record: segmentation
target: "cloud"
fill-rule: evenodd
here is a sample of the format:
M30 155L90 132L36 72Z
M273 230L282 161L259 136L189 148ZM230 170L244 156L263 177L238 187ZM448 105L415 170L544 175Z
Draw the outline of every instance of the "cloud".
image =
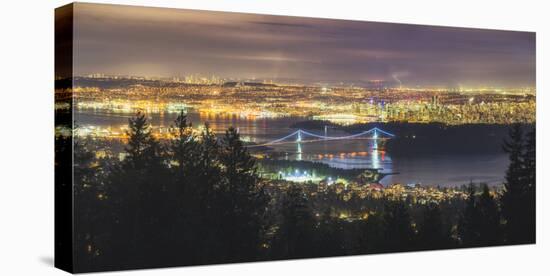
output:
M76 3L75 48L76 73L83 74L98 72L125 74L176 75L205 72L231 78L271 78L284 76L295 79L320 81L327 80L350 82L372 78L384 78L391 80L395 72L412 72L406 79L407 83L453 83L471 80L485 84L504 85L534 85L535 69L535 35L531 33L368 22L216 12Z

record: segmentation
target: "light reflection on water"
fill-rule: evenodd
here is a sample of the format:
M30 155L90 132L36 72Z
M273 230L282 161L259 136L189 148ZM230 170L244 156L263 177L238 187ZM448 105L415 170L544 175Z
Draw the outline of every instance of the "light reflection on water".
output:
M387 173L396 172L400 174L385 177L381 182L385 185L395 183L420 183L428 185L438 185L445 186L466 184L471 181L492 184L502 184L506 167L508 163L507 158L504 154L466 155L425 155L404 157L400 156L393 158L385 149L384 143L373 140L360 139L358 140L345 140L333 141L294 143L273 146L273 150L286 153L287 158L293 160L304 160L324 163L334 167L347 169L358 168L375 168ZM264 143L288 135L297 129L289 127L293 124L307 119L296 117L248 119L232 116L206 116L193 112L189 112L188 117L195 127L201 125L208 121L212 129L217 133L222 133L230 126L238 127L241 135L253 142ZM78 125L83 126L89 125L118 127L127 124L129 116L125 114L118 114L80 110L75 113L75 120ZM172 113L150 114L150 121L153 126L169 127L178 114ZM349 135L342 132L329 129L327 135L333 136ZM325 135L324 130L308 130L316 134Z
M348 169L357 168L376 168L385 173L399 173L395 175L389 175L381 180L381 184L388 185L394 183L408 184L413 183L420 183L426 185L452 186L466 184L470 182L484 182L490 184L502 184L506 167L508 163L507 156L502 154L470 155L425 155L393 157L382 148L374 149L370 140L356 140L352 141L332 141L302 144L301 160L306 160L325 163L333 167ZM284 152L295 152L298 145L294 144L294 151L290 150L291 145L284 145ZM289 153L288 159L298 159ZM278 151L282 146L275 146Z

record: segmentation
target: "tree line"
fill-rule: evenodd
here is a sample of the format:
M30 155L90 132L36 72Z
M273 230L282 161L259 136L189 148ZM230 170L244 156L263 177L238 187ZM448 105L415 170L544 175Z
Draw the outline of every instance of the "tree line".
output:
M183 112L178 116L171 129L172 139L163 144L152 135L150 126L144 114L139 113L130 119L124 159L95 158L94 153L87 148L86 141L76 141L74 145L75 251L77 265L84 271L221 263L373 253L529 243L535 243L535 130L524 135L520 126L513 126L504 147L510 158L503 194L495 194L486 185L476 186L472 184L468 187L469 198L461 202L421 205L410 201L382 199L382 207L378 208L365 219L350 221L335 217L332 203L322 198L336 198L336 194L326 194L313 197L299 184L291 184L284 190L267 189L263 180L258 177L256 160L251 156L241 141L237 129L229 128L221 138L214 134L208 124L197 134Z

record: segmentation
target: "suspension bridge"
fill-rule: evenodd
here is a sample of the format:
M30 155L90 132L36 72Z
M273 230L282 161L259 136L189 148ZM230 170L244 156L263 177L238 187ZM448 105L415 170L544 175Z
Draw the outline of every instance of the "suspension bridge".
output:
M395 137L395 135L381 129L374 127L372 129L355 134L344 136L333 136L321 135L300 129L297 130L283 137L261 144L249 145L249 147L269 146L274 145L297 143L304 143L326 141L344 140L361 139L366 139L379 140L390 139Z

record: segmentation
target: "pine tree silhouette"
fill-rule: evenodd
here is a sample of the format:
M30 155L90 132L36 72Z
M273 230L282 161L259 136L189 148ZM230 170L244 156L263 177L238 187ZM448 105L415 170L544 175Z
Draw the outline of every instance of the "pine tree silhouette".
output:
M113 203L117 212L113 232L116 237L113 242L113 247L118 248L120 254L139 267L159 266L164 263L164 257L169 253L162 249L169 243L166 232L169 228L163 226L168 225L166 196L169 178L164 160L164 152L158 141L152 136L150 126L144 114L138 112L135 117L129 119L128 142L125 148L127 156L118 166L114 167L109 182L115 202Z
M101 227L104 222L104 206L107 195L101 182L95 177L97 169L94 163L94 157L93 153L87 150L83 141L78 139L73 142L73 152L74 156L73 167L73 173L74 181L73 185L74 195L74 199L78 204L78 208L74 208L75 245L76 263L83 269L88 270L101 263L101 254L108 244L104 242Z
M460 243L464 246L468 247L475 246L479 243L480 239L480 225L482 218L480 210L477 208L476 187L474 183L470 183L467 188L468 197L463 211L460 217L458 225L458 231Z
M524 238L524 242L529 243L534 243L536 240L536 129L534 128L527 133L524 153L523 157L524 163L526 189L525 200L525 206L524 219L525 217L523 232Z
M423 216L423 220L419 223L418 228L418 242L419 248L424 249L442 249L447 248L451 246L450 235L450 229L448 226L444 225L440 207L438 204L429 204L424 207Z
M224 199L223 204L223 208L219 211L224 215L219 219L223 220L223 234L225 238L223 242L223 251L225 253L227 261L246 260L254 260L258 255L262 225L262 220L265 214L267 199L262 187L259 184L259 180L257 176L255 162L241 142L240 137L236 129L230 127L226 132L221 142L220 161L223 178L222 183L217 192L221 193L220 198Z
M415 234L412 225L412 221L407 207L404 201L400 200L398 201L391 201L386 203L383 217L384 223L384 250L391 252L413 250L415 239Z
M479 230L479 240L476 246L491 246L499 244L501 241L501 236L500 215L498 207L496 202L494 198L490 193L488 186L486 184L482 184L482 192L478 199L476 207L480 213Z
M511 129L509 135L509 139L504 142L504 150L508 153L510 162L506 174L504 186L504 192L501 198L502 214L505 221L505 236L508 243L517 244L534 242L535 238L535 196L534 192L535 188L535 162L533 156L535 152L535 137L534 132L529 136L527 146L523 141L523 132L520 125L516 124Z
M282 219L273 246L273 250L276 258L301 258L311 256L316 253L312 250L314 247L314 237L315 221L312 215L310 206L302 188L297 185L292 185L289 188L282 203Z

